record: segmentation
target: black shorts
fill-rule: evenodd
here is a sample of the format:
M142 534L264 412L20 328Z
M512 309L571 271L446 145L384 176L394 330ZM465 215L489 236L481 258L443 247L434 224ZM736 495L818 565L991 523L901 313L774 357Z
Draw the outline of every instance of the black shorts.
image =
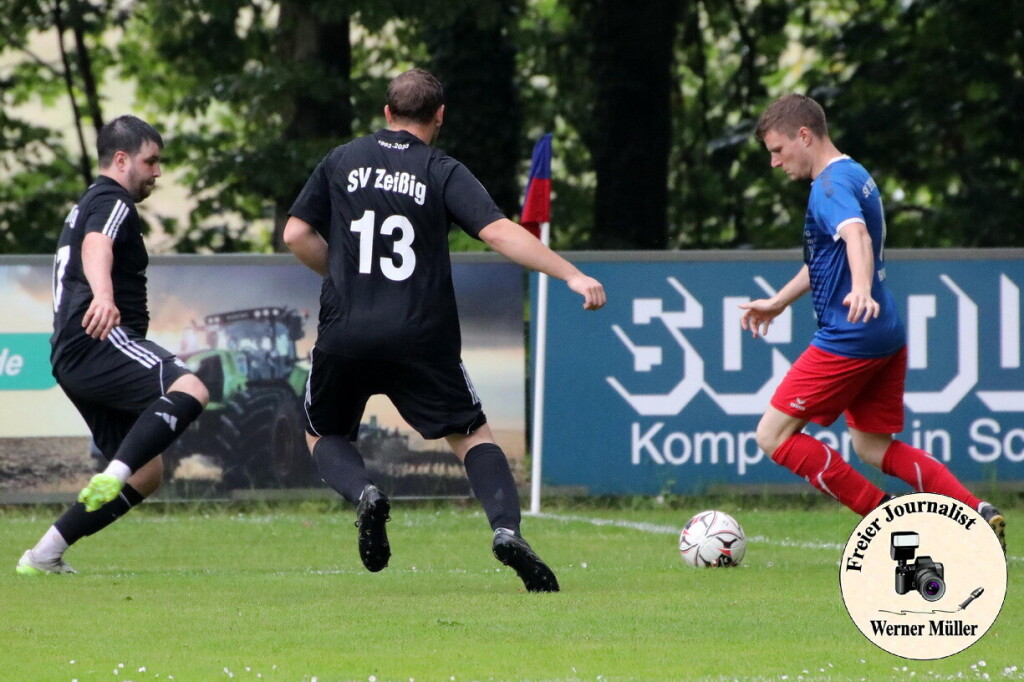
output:
M389 398L405 421L425 439L435 439L454 434L470 434L487 422L479 399L462 363L434 364L367 358L349 358L324 352L314 347L311 353L311 368L307 383L305 406L308 432L317 436L342 435L356 441L361 420L368 398L381 393Z
M55 358L53 372L59 384L82 416L91 432L96 446L110 460L139 415L155 401L166 393L169 386L182 376L191 373L180 359L170 352L126 327L116 327L104 342L86 338Z

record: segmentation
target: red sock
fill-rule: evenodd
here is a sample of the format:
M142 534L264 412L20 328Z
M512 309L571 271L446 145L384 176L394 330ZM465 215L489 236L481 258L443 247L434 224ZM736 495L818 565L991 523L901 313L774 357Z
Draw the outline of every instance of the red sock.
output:
M772 460L807 480L820 491L830 495L858 514L864 516L875 508L882 500L884 493L849 465L838 452L824 443L806 434L798 433L788 438L772 455Z
M894 439L882 459L882 472L894 476L906 482L916 491L942 494L953 498L976 510L980 500L969 492L945 466L926 452Z

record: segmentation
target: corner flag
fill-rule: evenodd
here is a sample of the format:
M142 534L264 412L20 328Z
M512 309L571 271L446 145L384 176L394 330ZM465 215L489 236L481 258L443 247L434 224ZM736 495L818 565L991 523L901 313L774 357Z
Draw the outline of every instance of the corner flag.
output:
M534 368L532 379L533 389L531 448L532 461L530 514L540 513L541 492L544 397L545 380L548 277L545 273L537 272L536 307L532 314L532 323L535 329ZM538 141L533 150L531 165L520 223L546 246L549 242L550 227L552 134L547 132Z
M532 159L520 223L538 238L542 238L541 224L550 222L550 211L552 140L552 133L546 133L538 141L533 150Z

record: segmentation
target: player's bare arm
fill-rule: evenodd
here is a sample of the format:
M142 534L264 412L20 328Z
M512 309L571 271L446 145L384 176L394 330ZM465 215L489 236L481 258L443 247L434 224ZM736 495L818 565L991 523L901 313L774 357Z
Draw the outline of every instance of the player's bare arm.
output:
M328 246L326 242L311 224L293 216L289 218L284 231L284 242L292 253L305 265L322 276L326 276L328 271Z
M839 234L846 244L847 258L851 273L852 287L842 303L849 308L848 321L853 322L857 321L866 322L871 319L877 318L880 312L880 304L872 298L871 292L874 273L874 264L871 238L864 223L860 222L853 222L842 227Z
M84 273L92 291L93 297L91 304L83 316L82 325L88 335L96 339L105 340L113 328L120 324L121 318L120 312L114 302L113 285L111 277L111 271L113 264L113 239L103 234L94 232L86 235L83 241L81 252Z
M584 298L584 310L597 310L606 304L606 295L603 286L599 281L584 274L573 265L547 247L522 227L510 220L502 218L484 227L478 235L490 247L510 260L524 267L541 272L564 281L570 289Z
M790 305L810 290L809 268L805 265L789 282L772 297L767 299L759 299L739 305L740 309L744 310L740 320L741 325L744 330L749 330L754 338L766 335L772 321Z

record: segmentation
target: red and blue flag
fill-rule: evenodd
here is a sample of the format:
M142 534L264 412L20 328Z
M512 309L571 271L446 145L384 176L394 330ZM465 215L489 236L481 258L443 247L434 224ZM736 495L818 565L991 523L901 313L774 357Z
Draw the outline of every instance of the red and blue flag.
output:
M550 222L551 184L552 133L547 133L540 138L534 147L529 175L521 217L521 224L536 237L541 238L541 224Z

